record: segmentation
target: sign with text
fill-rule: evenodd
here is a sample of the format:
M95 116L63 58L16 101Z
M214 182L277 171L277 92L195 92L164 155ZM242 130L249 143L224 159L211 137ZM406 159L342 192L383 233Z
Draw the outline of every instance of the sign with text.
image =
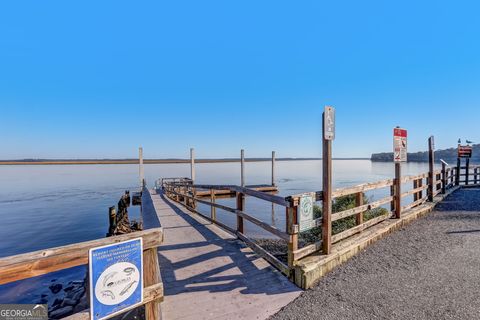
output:
M301 232L310 230L316 226L314 216L314 210L313 210L315 199L315 194L309 194L305 194L300 197L299 202L298 210L299 231Z
M334 140L335 138L335 109L332 107L326 106L324 112L324 120L323 118L324 124L324 136L325 140Z
M99 320L126 311L142 304L143 300L143 246L142 239L140 238L105 246L90 249L89 254L90 308L91 320Z
M394 162L406 162L407 160L407 130L399 128L395 128L394 131Z
M463 146L459 145L458 148L458 157L461 158L471 158L473 153L473 149L472 146Z

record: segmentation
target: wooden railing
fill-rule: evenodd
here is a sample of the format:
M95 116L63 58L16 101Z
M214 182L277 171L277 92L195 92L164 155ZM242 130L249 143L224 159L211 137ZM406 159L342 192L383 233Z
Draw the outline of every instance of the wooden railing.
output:
M460 170L456 176L456 184L459 185L475 185L480 184L480 165L469 165L467 166L462 166L461 165Z
M456 168L451 168L443 164L442 169L413 176L404 176L398 181L391 179L339 189L332 191L332 202L354 195L355 205L337 212L329 212L333 223L346 219L355 219L354 226L334 234L331 226L322 229L329 233L330 237L322 231L315 242L303 244L299 249L299 241L298 208L302 194L282 197L234 185L210 185L194 184L188 178L176 178L164 179L157 182L157 188L162 188L167 197L183 204L189 209L236 235L254 250L275 266L285 274L290 275L293 268L300 259L315 253L322 251L324 241L330 241L334 244L346 239L390 218L401 218L403 212L421 205L438 195L455 186ZM285 207L286 213L286 225L285 232L245 212L245 199L246 195ZM244 230L244 220L251 222L271 234L287 242L287 264L281 261L246 236ZM236 208L216 203L215 193L219 190L226 190L236 193ZM235 214L237 218L237 225L235 229L230 227L219 221L216 216L216 208ZM365 200L366 192L382 190L388 195L377 200L369 202ZM210 202L195 196L195 190L210 190ZM377 208L385 208L385 212L373 217L365 218L366 213ZM202 214L196 207L196 203L204 204L210 207L210 215ZM317 202L323 201L323 191L319 191L310 193ZM318 228L323 227L323 219L324 211L322 216L313 221L313 227ZM480 170L475 168L478 178L480 180ZM407 188L408 183L412 186ZM404 189L408 191L401 192Z
M249 196L286 207L287 213L291 208L291 203L284 198L244 187L232 185L212 185L192 184L190 179L184 178L170 178L161 180L156 183L157 189L161 185L166 196L182 204L192 211L202 216L209 221L220 226L230 232L234 234L260 255L286 275L289 276L293 262L293 256L289 253L288 266L266 250L247 237L244 232L244 219L281 239L287 241L290 248L292 240L289 228L284 232L260 220L245 212L245 197ZM236 201L236 207L234 208L216 203L216 198L215 193L220 190L228 190L235 193ZM227 211L236 215L236 230L219 221L216 215L216 209ZM195 190L210 190L210 201L203 200L195 195ZM197 210L196 203L208 205L211 209L209 217Z
M78 266L89 264L89 249L99 247L138 238L143 238L143 259L144 269L143 273L144 277L143 303L145 306L147 320L157 320L160 316L160 303L163 299L163 285L161 281L158 259L157 248L163 241L163 232L161 228L157 228L144 231L136 232L119 236L85 242L54 248L2 258L0 260L0 285L39 276L58 271ZM76 315L78 319L90 319L89 313L85 312Z

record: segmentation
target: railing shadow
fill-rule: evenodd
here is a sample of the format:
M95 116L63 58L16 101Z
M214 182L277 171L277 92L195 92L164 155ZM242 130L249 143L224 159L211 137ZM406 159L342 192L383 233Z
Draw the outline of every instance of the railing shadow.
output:
M226 239L209 229L210 223L201 223L178 207L159 190L158 194L171 209L201 236L205 240L189 243L182 243L162 246L159 250L159 258L166 296L189 292L224 292L238 290L243 294L261 294L273 295L300 290L271 266L259 268L254 262L259 258L240 241L234 238ZM213 248L209 250L199 250L195 252L206 252L173 263L168 257L169 251L193 248L204 248L208 246ZM200 267L204 264L210 265L211 269L204 268L200 273L181 279L176 276L176 270ZM216 264L212 261L221 261Z

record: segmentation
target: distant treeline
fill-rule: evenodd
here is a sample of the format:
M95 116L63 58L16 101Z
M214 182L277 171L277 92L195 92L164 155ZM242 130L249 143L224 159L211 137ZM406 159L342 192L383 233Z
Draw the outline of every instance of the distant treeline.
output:
M435 152L435 156L437 161L442 159L447 162L451 163L455 163L457 158L458 152L457 148L449 148L451 149L437 150ZM428 162L428 151L423 152L408 153L408 162ZM372 161L383 162L393 162L393 153L375 153L377 154L372 154L371 159ZM480 144L472 145L473 151L472 161L476 162L480 162Z

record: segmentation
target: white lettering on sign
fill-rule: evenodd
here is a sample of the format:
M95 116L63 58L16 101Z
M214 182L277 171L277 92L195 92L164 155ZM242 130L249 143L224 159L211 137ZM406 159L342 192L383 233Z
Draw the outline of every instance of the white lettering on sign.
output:
M394 162L406 162L407 160L407 130L399 128L395 128L394 131Z
M324 112L324 136L325 140L334 140L335 138L335 109L332 107L326 106Z

